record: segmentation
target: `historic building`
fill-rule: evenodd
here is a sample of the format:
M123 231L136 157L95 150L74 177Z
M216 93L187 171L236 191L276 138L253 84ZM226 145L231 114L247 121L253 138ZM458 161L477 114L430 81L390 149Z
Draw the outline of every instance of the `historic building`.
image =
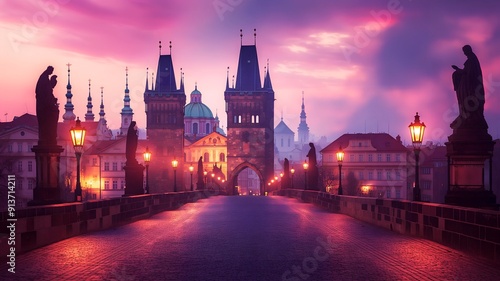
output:
M306 121L305 103L304 98L304 93L302 93L302 101L300 117L300 122L298 128L298 143L301 148L309 143L309 128Z
M320 173L324 186L328 192L337 193L339 181L339 169L336 154L341 148L345 152L342 168L342 186L345 195L360 195L384 198L407 199L411 191L407 189L407 156L409 152L403 145L399 136L395 138L386 133L375 133L359 134L344 134L320 151L322 158L322 165Z
M265 75L263 85L261 82L256 45L241 45L236 78L236 83L230 88L228 75L226 82L226 89L224 94L227 116L227 135L228 143L227 147L228 183L228 194L235 194L237 190L239 173L247 168L252 169L259 176L261 194L265 189L265 184L274 174L274 95L268 66Z
M214 117L212 112L209 107L205 105L202 101L202 94L198 89L196 84L195 86L195 90L192 91L190 97L190 102L185 106L184 110L184 114L185 134L186 138L191 141L195 141L215 131L224 134L224 133L219 127L219 119L217 115Z
M178 161L178 167L184 167L184 108L186 104L186 97L184 89L183 79L181 77L180 88L177 87L171 54L163 55L160 53L156 75L156 79L149 88L148 83L148 76L146 79L146 87L144 95L145 109L146 114L147 138L149 141L149 148L155 158L155 165L151 165L149 170L150 192L155 193L174 191L174 186L183 186L184 177L177 177L172 163L173 159ZM176 181L174 184L174 177Z

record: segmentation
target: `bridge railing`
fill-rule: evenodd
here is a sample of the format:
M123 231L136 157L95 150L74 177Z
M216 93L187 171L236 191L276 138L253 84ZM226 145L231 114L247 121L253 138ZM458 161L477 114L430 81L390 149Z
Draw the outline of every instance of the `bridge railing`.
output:
M383 227L399 233L413 235L425 238L459 250L500 261L500 211L461 207L443 204L429 203L400 200L383 199L349 196L340 196L317 191L288 189L282 190L277 194L294 198L320 206L332 212L344 214L371 224Z

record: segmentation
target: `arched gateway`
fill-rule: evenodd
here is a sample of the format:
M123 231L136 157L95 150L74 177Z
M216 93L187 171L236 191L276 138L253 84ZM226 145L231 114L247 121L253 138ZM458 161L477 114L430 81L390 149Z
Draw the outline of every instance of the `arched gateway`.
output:
M226 83L226 89L224 93L226 105L227 121L227 155L228 179L227 192L231 195L237 195L236 187L238 174L245 168L249 168L256 172L260 180L260 194L265 195L265 183L274 176L274 96L269 71L269 65L266 69L263 87L261 83L256 45L241 45L235 85L229 86L229 74Z

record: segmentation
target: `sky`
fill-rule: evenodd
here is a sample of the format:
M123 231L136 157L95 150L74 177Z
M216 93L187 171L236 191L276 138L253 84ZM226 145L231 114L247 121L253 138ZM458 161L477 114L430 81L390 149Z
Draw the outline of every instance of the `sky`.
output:
M417 111L427 127L424 139L443 144L452 132L449 125L459 113L451 81L452 65L462 66L466 59L460 47L469 43L481 62L486 90L485 115L492 138L500 138L500 16L500 0L483 1L377 0L370 1L352 0L189 0L148 1L88 0L0 0L0 56L2 65L0 115L2 122L27 113L36 114L34 90L38 77L48 65L53 65L59 82L54 93L59 100L62 117L67 83L67 64L71 63L71 81L75 114L84 119L90 80L95 115L97 119L102 86L107 123L111 129L119 128L125 85L125 68L128 68L131 105L139 128L146 128L143 97L147 68L156 72L159 51L158 42L162 40L162 54L171 52L178 85L182 68L187 99L197 83L204 103L217 113L225 129L227 121L224 106L224 92L228 66L230 76L235 75L240 45L251 45L256 41L262 78L268 60L275 96L275 126L282 119L295 133L298 127L302 92L305 97L305 105L310 133L316 140L323 135L331 142L345 133L389 132L392 136L400 135L406 144L410 143L408 126ZM240 28L244 34L240 42Z

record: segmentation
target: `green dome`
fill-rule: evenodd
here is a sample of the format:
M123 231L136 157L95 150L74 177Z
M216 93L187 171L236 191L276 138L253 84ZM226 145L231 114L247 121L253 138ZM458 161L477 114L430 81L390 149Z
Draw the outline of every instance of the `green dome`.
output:
M213 115L210 109L205 104L198 102L191 102L185 106L185 118L213 118Z

